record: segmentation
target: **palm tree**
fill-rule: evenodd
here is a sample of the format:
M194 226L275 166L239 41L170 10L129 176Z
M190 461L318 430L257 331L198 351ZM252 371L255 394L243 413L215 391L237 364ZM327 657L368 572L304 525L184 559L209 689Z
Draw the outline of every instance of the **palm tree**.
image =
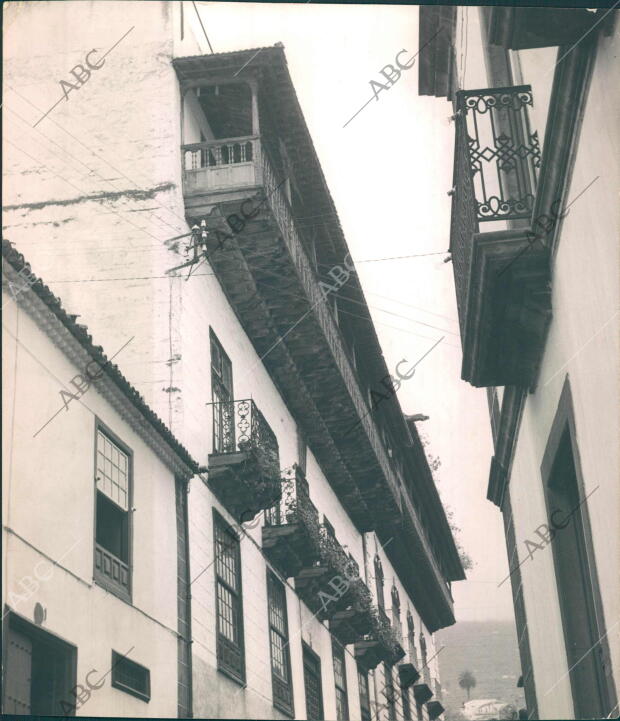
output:
M470 690L476 686L476 680L472 673L468 670L464 670L459 677L459 686L467 691L467 696L469 702L470 696Z

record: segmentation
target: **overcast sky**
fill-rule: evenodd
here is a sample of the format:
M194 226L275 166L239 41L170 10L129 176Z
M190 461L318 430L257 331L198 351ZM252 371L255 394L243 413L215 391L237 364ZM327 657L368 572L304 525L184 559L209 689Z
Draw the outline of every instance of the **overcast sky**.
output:
M397 52L402 65L418 51L418 10L416 6L285 4L200 2L198 8L215 53L283 43L292 79L366 294L389 369L403 358L413 363L440 338L444 338L397 393L404 413L425 413L431 419L417 426L430 438L431 450L443 463L437 475L443 500L454 509L462 543L476 564L467 581L453 584L457 621L513 618L509 582L497 587L508 572L500 511L485 498L492 447L485 390L474 388L460 380L461 355L451 263L443 262L449 242L450 201L446 193L451 188L453 127L447 122L452 109L447 100L417 96L418 62L375 100L369 80L384 81L379 71L387 64L394 65ZM365 260L426 253L441 254L407 259L360 262ZM345 127L345 123L370 99L374 99Z

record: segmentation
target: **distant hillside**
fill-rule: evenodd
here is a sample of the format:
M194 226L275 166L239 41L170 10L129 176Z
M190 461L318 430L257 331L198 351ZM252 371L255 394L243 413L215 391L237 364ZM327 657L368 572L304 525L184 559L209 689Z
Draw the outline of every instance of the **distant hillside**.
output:
M438 647L445 646L438 656L446 721L459 716L458 711L467 699L467 693L458 686L458 677L462 671L468 670L472 672L477 682L476 687L471 690L470 699L497 699L505 703L511 703L520 708L525 706L523 691L516 685L521 672L515 625L512 621L491 621L487 622L460 622L437 633Z

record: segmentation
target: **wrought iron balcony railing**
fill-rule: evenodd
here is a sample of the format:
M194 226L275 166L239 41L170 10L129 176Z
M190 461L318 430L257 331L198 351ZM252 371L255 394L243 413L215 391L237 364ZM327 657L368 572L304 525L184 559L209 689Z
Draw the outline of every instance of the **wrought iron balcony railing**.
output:
M537 132L530 130L527 108L533 104L531 85L464 91L457 92L457 118L461 118L462 131L466 133L467 148L469 159L469 171L473 180L476 215L479 222L502 220L530 219L533 210L536 179L541 157Z
M398 637L384 611L381 607L373 607L371 613L371 627L369 632L362 641L355 642L355 658L368 670L375 668L382 662L392 665L396 664L405 656L405 652L400 644Z
M296 464L284 470L281 477L281 485L282 491L280 500L265 512L266 526L276 526L301 523L306 527L317 549L319 544L320 534L319 512L310 499L308 483L300 467Z
M213 451L209 458L209 481L231 512L243 514L242 521L250 521L259 511L271 507L275 498L279 498L280 486L279 452L276 436L252 399L212 403L213 421Z
M251 452L260 457L265 466L271 466L279 475L279 451L276 437L263 415L251 398L233 401L213 403L213 455L231 454L242 452Z
M548 249L544 239L533 245L527 241L528 231L539 208L538 176L542 159L537 133L530 128L528 110L533 104L531 86L518 86L457 92L455 121L456 131L450 249L452 255L463 355L461 377L478 387L516 385L533 388L542 354L551 311L551 302ZM481 223L496 222L482 232Z

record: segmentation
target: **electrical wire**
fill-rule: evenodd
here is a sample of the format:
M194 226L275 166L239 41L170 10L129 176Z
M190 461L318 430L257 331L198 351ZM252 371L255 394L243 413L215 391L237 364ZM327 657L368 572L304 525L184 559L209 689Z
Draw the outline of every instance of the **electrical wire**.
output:
M207 34L201 18L197 8L196 3L194 0L192 0L192 3L201 26L203 32L207 41L209 48L210 49L212 54L214 54L214 52Z

